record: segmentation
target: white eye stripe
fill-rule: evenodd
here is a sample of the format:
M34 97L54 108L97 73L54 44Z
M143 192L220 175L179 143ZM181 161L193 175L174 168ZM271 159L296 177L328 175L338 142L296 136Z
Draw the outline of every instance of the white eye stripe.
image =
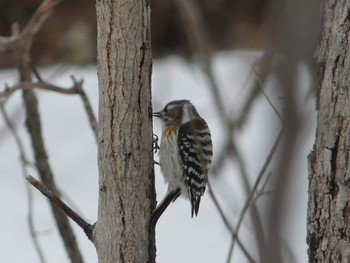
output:
M182 124L184 124L192 120L193 118L193 117L190 110L189 106L191 105L188 104L184 104L183 107L183 113L182 120Z
M179 104L168 104L165 108L165 110L169 111L170 110L179 106Z
M182 105L191 104L190 101L186 100L175 100L170 102L165 106L164 110L170 110L177 107L182 107Z

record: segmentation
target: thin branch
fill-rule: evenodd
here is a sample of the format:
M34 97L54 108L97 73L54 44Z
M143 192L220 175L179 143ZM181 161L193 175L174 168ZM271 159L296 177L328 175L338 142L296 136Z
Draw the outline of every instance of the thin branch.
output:
M31 61L30 52L34 36L38 32L53 10L54 8L61 0L44 0L35 12L21 33L18 34L17 37L10 46L6 44L0 43L1 49L11 50L18 69L20 81L23 82L32 82ZM59 196L59 192L56 186L51 168L49 163L41 130L41 123L37 99L35 94L32 89L23 89L23 99L26 110L26 125L30 136L37 169L42 181L57 195ZM78 263L82 263L83 259L80 251L73 231L69 223L67 216L59 209L50 203L54 217L62 239L71 262Z
M245 102L243 107L239 118L235 122L235 127L237 128L241 128L249 114L256 99L259 95L261 90L262 90L263 84L267 78L270 72L272 61L274 57L274 52L271 50L267 50L264 54L260 60L259 64L260 72L259 76L254 84L250 94Z
M82 87L83 87L84 80L82 79L78 81L72 74L71 76L70 76L72 80L73 84L72 88L67 89L63 89L56 86L51 85L47 86L48 90L59 92L65 94L78 94L82 100L84 107L88 117L89 122L93 132L96 141L97 143L97 131L98 127L96 118L93 111L92 107L87 95ZM39 72L33 64L32 66L32 70L39 82L43 82Z
M202 14L197 2L192 0L173 0L181 16L183 27L186 33L188 40L188 42L194 52L198 52L200 56L197 61L199 66L202 70L205 75L208 79L210 91L211 91L219 114L221 118L219 119L222 121L225 128L229 126L228 121L229 119L225 110L223 101L220 94L219 87L212 69L211 47L211 43L208 31L207 31Z
M28 221L28 226L30 233L31 239L33 243L36 252L38 256L41 263L46 262L45 258L37 238L36 232L33 219L33 212L34 208L33 203L32 191L29 186L30 185L25 184L26 194L27 192L28 208L28 213L27 217ZM19 150L22 170L22 173L25 178L28 173L27 167L29 163L25 153L23 144L21 140L17 131L11 121L6 111L3 103L0 103L0 109L8 128L13 136Z
M257 79L258 85L259 83L258 87L260 87L260 90L264 96L275 113L278 117L282 124L283 124L283 118L282 116L272 102L265 92L263 88L263 84L259 75L255 67L253 66L252 65L252 69Z
M246 167L243 156L235 141L235 137L232 137L230 142L232 144L229 148L230 152L231 150L231 155L235 157L239 167L243 183L243 187L245 188L246 194L248 197L252 192L248 178L248 171L247 173ZM251 219L253 223L255 236L256 240L259 250L259 255L261 258L263 252L262 249L265 244L265 237L262 223L259 212L254 202L251 206Z
M43 81L43 80L38 70L37 69L37 68L32 61L30 61L30 65L29 65L31 69L31 70L36 78L37 78L38 81Z
M50 191L47 187L31 176L29 176L26 178L28 182L36 188L44 195L49 198L52 203L60 209L69 217L81 227L89 239L90 240L92 241L92 230L94 226L88 223L78 214L57 197L54 193Z
M262 191L264 190L259 190L256 194L253 200L252 199L252 203L256 203L258 199L259 199L263 196L272 195L273 193L273 191L272 190L268 190Z
M263 166L259 173L259 174L253 188L249 194L247 200L243 209L240 215L236 228L236 233L238 233L240 227L242 222L245 215L248 210L248 208L254 204L257 198L254 198L254 196L257 191L257 189L264 174L273 157L276 150L281 141L283 132L283 128L282 128ZM257 86L260 90L279 119L283 123L283 118L282 116L264 91L263 88L263 83L260 78L254 67L252 67L253 71L256 75L257 79ZM232 255L234 246L234 240L233 238L229 250L227 262L230 263ZM264 189L266 185L264 183L263 188ZM265 74L268 73L264 70ZM263 76L266 78L266 75Z
M235 233L238 234L241 224L243 221L245 215L250 207L252 206L256 192L261 181L269 165L270 164L281 141L283 133L283 129L282 128L276 139L266 159L264 164L259 173L252 189L247 199L243 208L236 226ZM227 262L229 263L231 260L232 255L234 246L235 239L233 237L232 240L229 251Z
M21 82L11 87L6 87L4 91L0 93L0 98L6 98L6 99L10 96L15 92L19 90L30 90L36 88L68 95L72 95L77 94L81 97L83 104L89 120L90 125L93 131L95 138L97 142L97 121L93 112L91 104L85 92L82 87L83 83L83 80L76 80L73 75L71 78L74 84L69 88L63 88L49 83L42 80L42 79L35 69L35 75L40 80L36 82L26 81Z
M220 205L219 204L217 199L214 193L209 180L208 181L208 187L209 193L213 201L215 206L217 209L225 225L229 231L233 239L235 240L250 263L254 263L255 261L244 246L239 239L236 232L234 230L228 221Z
M219 152L216 162L212 164L211 169L214 173L218 173L221 168L223 164L228 153L232 150L231 143L230 144L232 134L235 129L242 128L242 125L246 119L254 103L255 99L259 97L260 92L262 93L278 117L283 124L283 119L281 115L271 101L263 89L263 84L268 76L273 57L273 53L270 51L266 51L261 59L259 63L261 70L260 74L257 73L256 68L252 65L252 69L256 76L256 80L254 84L250 95L246 101L243 105L241 113L239 117L236 121L231 120L227 120L228 134L227 141Z
M257 196L260 192L262 194L264 193L269 194L273 191L266 190L266 189L271 178L272 173L270 171L270 173L266 175L266 179L265 180L258 191L257 192Z
M12 28L12 32L11 36L6 37L4 36L0 36L0 51L4 52L5 51L14 50L18 49L18 45L23 46L17 51L21 51L21 53L17 55L21 56L24 55L28 58L29 53L33 40L34 35L40 30L43 24L47 19L50 15L56 5L60 3L63 0L44 0L41 4L36 11L21 33L13 29L18 29L18 25L17 27L15 23Z
M77 94L79 93L78 89L82 83L78 82L74 82L71 88L64 88L48 83L44 81L33 82L29 81L23 81L19 83L11 87L6 87L4 91L0 93L0 98L4 97L8 97L18 90L30 90L36 88L56 92L63 94Z
M34 35L38 33L38 32L42 27L44 23L51 14L53 10L62 0L46 0L42 2L42 3L35 12L32 17L23 30L22 33L24 35L28 38L33 39Z
M75 76L71 76L72 79L75 84L79 84L80 85L76 85L76 90L77 92L80 96L82 100L84 107L88 117L90 125L94 134L94 136L96 140L96 142L98 141L97 130L98 130L98 126L97 121L95 116L90 102L85 92L82 87L83 81L77 82L77 80L73 77Z

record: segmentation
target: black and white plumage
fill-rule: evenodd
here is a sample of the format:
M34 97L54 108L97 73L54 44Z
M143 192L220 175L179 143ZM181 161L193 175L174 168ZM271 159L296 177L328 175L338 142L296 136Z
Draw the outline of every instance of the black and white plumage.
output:
M205 193L208 171L209 165L211 161L212 153L212 147L210 131L204 121L199 119L200 120L194 120L185 124L181 125L179 129L178 140L179 154L181 158L183 169L183 174L191 203L193 217L193 214L197 215L201 197Z
M163 201L157 208L154 213L158 213L156 221L171 202L176 200L177 197L181 195L190 199L191 207L191 215L197 216L201 198L205 192L209 167L212 157L212 143L210 131L207 124L203 118L201 118L196 109L190 101L186 100L177 100L168 103L163 110L155 113L153 115L160 118L163 124L163 129L159 153L161 170L165 180L168 184L168 189L167 194Z

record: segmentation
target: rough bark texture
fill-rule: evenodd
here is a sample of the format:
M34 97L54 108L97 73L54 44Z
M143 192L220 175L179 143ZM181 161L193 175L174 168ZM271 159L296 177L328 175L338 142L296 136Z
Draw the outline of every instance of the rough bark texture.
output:
M143 263L147 261L148 255L148 221L155 204L154 179L152 143L152 123L151 90L150 86L151 78L150 14L150 3L146 0L133 1L129 0L107 0L96 2L98 31L98 47L99 101L99 155L98 159L99 167L99 200L98 219L93 232L93 241L97 250L99 262L126 262Z
M350 164L349 160L350 138L350 102L349 91L350 81L349 77L350 67L349 46L350 15L350 0L340 1L323 1L322 12L323 17L322 36L318 53L318 61L320 65L318 104L318 115L316 141L314 149L309 158L309 192L308 215L308 235L307 240L309 247L308 253L310 262L350 262Z

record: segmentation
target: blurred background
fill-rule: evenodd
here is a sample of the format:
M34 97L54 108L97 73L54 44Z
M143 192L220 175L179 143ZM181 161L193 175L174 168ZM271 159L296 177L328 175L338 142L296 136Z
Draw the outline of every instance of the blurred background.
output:
M183 98L190 99L208 123L213 136L214 154L210 178L216 197L233 229L235 229L246 248L257 262L272 262L263 260L265 251L280 251L285 262L307 262L306 229L307 199L307 156L313 147L316 116L314 98L316 69L313 57L317 43L320 10L318 0L195 0L186 2L196 3L193 13L184 14L185 0L151 0L151 24L153 61L152 90L153 110L161 110L168 101ZM57 184L63 194L63 198L91 223L97 219L98 191L97 147L79 97L37 90L44 137ZM85 80L83 87L91 101L96 117L98 106L98 92L96 60L96 13L94 0L61 1L35 38L32 50L32 59L45 81L64 87L71 87L70 74ZM207 190L202 202L198 218L190 219L189 205L183 198L171 205L157 225L157 258L159 263L184 262L249 262L232 238ZM26 183L22 177L16 146L4 121L0 117L0 155L7 157L0 159L0 200L12 200L1 204L0 221L8 226L0 239L0 247L8 247L7 251L0 251L0 258L8 262L39 262L31 242L26 220L28 203ZM69 262L46 200L38 191L31 189L33 196L35 230L47 262ZM10 36L12 22L17 22L23 28L42 1L38 0L0 0L0 36ZM25 125L25 111L19 91L6 100L6 109L24 144L28 156L31 174L37 177L30 142ZM0 57L0 91L17 83L17 74L12 54L1 52ZM95 249L79 228L72 224L86 262L93 263L97 261ZM156 168L157 201L161 200L167 191L158 167ZM286 132L276 150L271 150L283 128ZM154 133L161 135L160 122L154 121ZM21 253L13 253L21 243ZM244 210L249 198L248 209ZM253 188L259 178L258 186Z
M96 63L96 14L94 1L76 0L74 1L63 1L56 9L35 39L32 55L34 63L38 65L47 65L60 63L77 64ZM266 47L266 29L268 6L271 0L202 0L197 2L204 18L214 50L251 49L261 49ZM154 59L173 54L189 57L191 53L180 16L173 1L153 0L151 4L152 8L151 14L152 24L152 46ZM2 35L9 35L12 23L17 21L22 29L42 1L38 0L0 0L0 31ZM11 56L0 53L0 67L7 67L12 65Z

